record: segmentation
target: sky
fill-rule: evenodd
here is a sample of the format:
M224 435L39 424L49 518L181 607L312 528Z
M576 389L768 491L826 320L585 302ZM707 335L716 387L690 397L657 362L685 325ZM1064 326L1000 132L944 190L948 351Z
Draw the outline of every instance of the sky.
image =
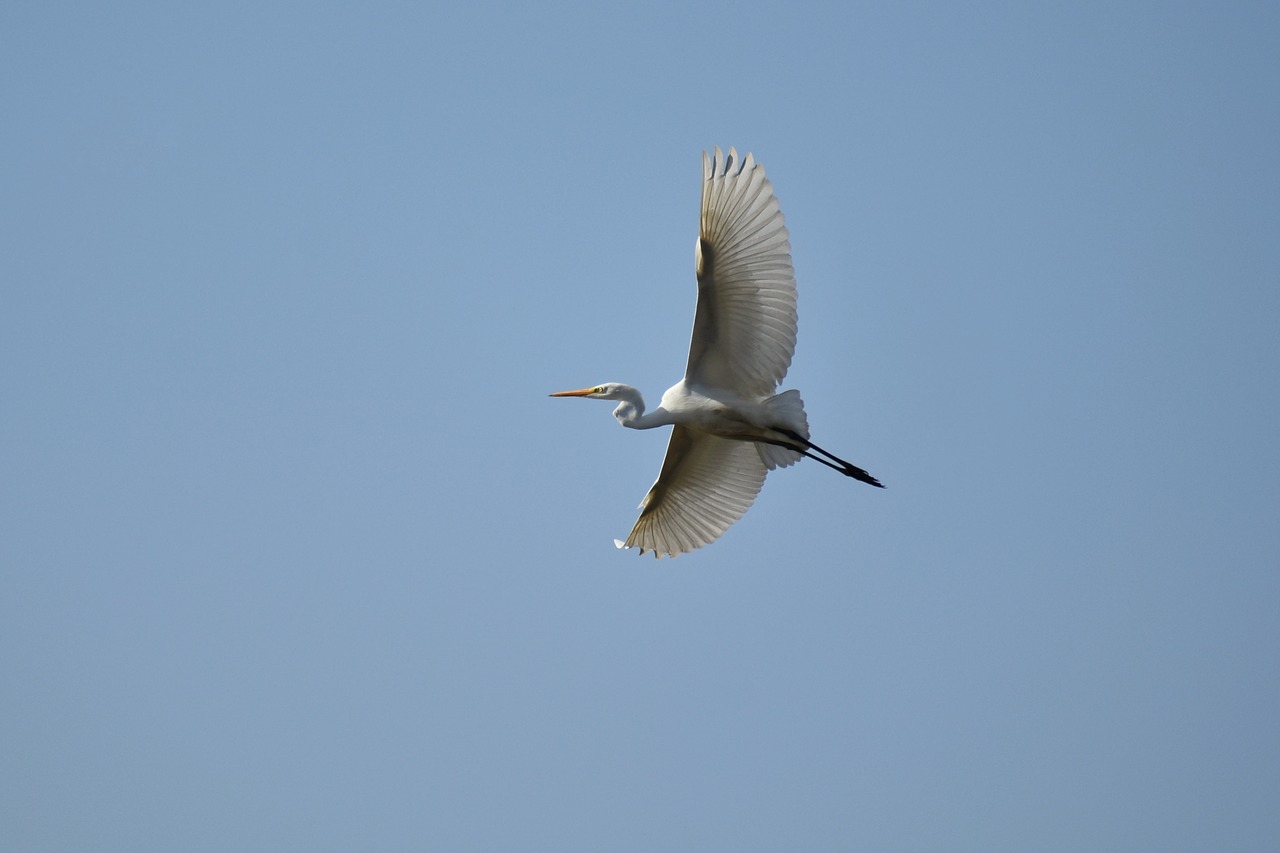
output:
M0 16L0 820L6 843L22 851L528 850L1269 851L1280 848L1280 394L1280 8L1274 3L553 3L7 3ZM659 468L667 432L620 430L603 402L547 398L549 392L621 380L656 398L683 373L696 293L693 266L703 149L751 150L768 171L788 222L799 289L800 339L786 386L803 391L815 441L885 482L877 491L808 462L771 474L755 507L717 543L671 561L616 551Z

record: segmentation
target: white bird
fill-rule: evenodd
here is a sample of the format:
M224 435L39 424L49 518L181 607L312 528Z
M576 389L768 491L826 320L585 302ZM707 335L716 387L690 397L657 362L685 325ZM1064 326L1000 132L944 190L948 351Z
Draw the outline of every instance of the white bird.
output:
M634 429L674 426L660 474L640 505L641 513L627 540L615 545L674 557L713 542L750 509L769 471L808 457L855 479L883 488L869 473L812 444L799 391L776 392L792 361L797 335L796 289L788 233L772 186L749 152L743 160L732 147L726 158L716 146L713 159L704 151L700 233L695 252L698 298L685 378L665 392L658 408L647 414L641 393L630 385L611 383L549 395L621 401L612 414L623 426Z

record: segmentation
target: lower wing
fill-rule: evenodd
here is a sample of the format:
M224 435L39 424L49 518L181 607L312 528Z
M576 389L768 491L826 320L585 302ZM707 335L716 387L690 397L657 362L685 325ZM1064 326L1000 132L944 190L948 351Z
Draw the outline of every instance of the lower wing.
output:
M673 430L659 477L641 504L641 514L626 541L618 543L621 548L639 547L642 555L647 551L654 551L656 556L678 556L715 541L750 508L761 488L768 471L754 443L721 438L676 425Z

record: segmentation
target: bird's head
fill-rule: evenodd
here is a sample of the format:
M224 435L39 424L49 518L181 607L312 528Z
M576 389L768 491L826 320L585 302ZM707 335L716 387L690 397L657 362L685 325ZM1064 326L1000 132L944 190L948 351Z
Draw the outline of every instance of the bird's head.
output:
M556 392L548 395L554 397L579 397L612 400L623 399L627 391L633 391L632 387L617 383L604 383L599 385L578 390Z

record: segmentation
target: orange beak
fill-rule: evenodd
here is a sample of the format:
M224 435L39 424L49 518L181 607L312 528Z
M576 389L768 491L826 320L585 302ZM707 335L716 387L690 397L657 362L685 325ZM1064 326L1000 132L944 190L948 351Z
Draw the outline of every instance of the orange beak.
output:
M557 392L550 394L551 397L580 397L587 396L595 392L596 388L587 388L585 389Z

